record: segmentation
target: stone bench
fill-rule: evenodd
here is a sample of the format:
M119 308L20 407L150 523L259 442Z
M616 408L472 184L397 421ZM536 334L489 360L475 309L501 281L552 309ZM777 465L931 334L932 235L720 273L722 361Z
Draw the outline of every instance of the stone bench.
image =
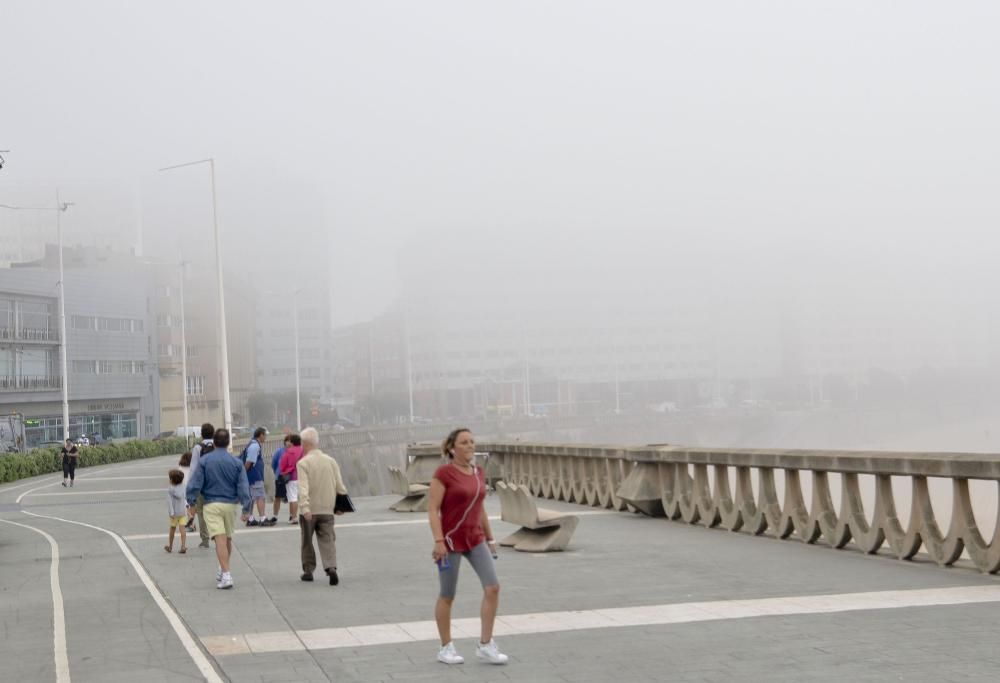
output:
M501 520L523 527L498 543L502 546L511 547L518 551L535 552L564 551L579 522L578 517L547 509L538 508L535 499L526 488L499 480L496 484L496 490L501 502Z
M392 492L404 497L389 508L398 512L426 512L428 508L428 496L429 486L422 484L411 484L406 475L400 468L389 466Z

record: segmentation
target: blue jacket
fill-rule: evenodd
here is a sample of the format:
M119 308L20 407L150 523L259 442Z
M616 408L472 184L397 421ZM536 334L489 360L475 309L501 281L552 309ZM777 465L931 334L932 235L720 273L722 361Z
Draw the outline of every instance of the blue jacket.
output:
M279 467L280 459L286 449L283 445L273 454L272 459L271 466L275 474L278 475L279 471Z
M185 495L190 506L194 504L199 493L203 496L206 504L211 502L240 503L244 511L249 511L251 504L247 474L240 460L229 453L223 448L217 448L199 459L198 467L192 471Z

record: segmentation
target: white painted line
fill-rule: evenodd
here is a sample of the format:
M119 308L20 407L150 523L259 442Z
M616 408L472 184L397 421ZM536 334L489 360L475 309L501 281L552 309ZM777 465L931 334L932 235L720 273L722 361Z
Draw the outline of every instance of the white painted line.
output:
M183 622L173 606L169 604L150 576L120 536L114 532L101 527L85 523L22 510L23 514L80 526L103 532L111 537L118 546L159 608L165 616L184 647L208 683L224 683L222 679Z
M30 486L37 483L36 481L29 481L31 482L24 483L17 485L8 487L7 485L3 485L0 489L0 494L4 494L23 488ZM52 483L58 483L62 479L55 479Z
M64 605L59 580L59 556L58 545L54 538L44 531L35 527L7 520L0 519L1 522L31 530L43 536L49 543L52 555L52 559L50 567L50 585L53 598L54 650L56 677L57 683L70 683L70 677L66 639L66 631Z
M497 616L494 632L499 636L508 636L602 628L615 628L689 623L771 616L782 616L1000 602L1000 585L980 585L976 586L822 595L812 595L757 599L665 604L622 608L518 614ZM300 642L309 650L364 647L370 645L429 641L438 639L436 627L432 621L421 621L284 632L277 632L267 651L276 652L277 642L288 643L288 652L300 649ZM211 636L201 639L209 652L216 656L256 651L248 644L251 634L227 636ZM472 638L479 634L479 619L457 619L452 622L453 635Z
M19 495L15 502L15 503L20 504L23 499L27 496L32 494L33 492L59 484L62 480L57 479L50 483L30 489L26 491Z
M419 519L394 520L384 521L335 523L336 529L392 526L415 525L428 524L427 517L421 514ZM298 532L299 526L280 522L275 527L259 527L235 529L233 534L250 534L254 535L272 532L284 532L293 531ZM152 534L139 534L127 535L122 538L128 541L162 539L163 533L154 533ZM582 511L573 515L605 515L620 514L614 511L602 510ZM501 516L489 516L490 521L501 521ZM44 495L59 495L57 493Z
M166 487L161 488L149 489L128 489L116 490L86 491L76 490L58 491L46 493L37 493L27 492L17 499L19 503L22 498L30 495L31 497L54 496L81 495L101 495L148 492L166 492Z
M85 479L78 477L77 480L78 484L82 480L87 482L98 481L140 480L167 480L167 474L168 470L164 468L164 474L161 476L150 475L144 476L130 476L108 477L88 477Z

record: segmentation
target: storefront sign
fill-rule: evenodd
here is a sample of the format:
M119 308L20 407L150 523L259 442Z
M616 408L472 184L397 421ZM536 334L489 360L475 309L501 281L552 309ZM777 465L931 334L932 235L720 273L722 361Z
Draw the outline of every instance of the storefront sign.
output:
M106 403L93 403L87 404L87 412L93 412L114 411L125 410L126 405L125 402L108 402Z

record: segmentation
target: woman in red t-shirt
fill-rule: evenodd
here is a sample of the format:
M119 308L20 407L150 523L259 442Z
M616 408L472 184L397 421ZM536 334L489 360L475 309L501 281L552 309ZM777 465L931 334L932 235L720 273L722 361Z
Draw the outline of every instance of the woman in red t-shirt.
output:
M485 473L475 464L475 441L469 429L461 428L451 432L442 445L443 454L449 461L437 469L431 481L429 496L429 519L434 541L432 556L439 568L440 592L434 611L442 646L437 659L445 664L461 664L464 660L457 652L452 642L450 628L451 609L457 584L461 558L465 557L479 576L484 592L481 610L481 636L476 656L493 664L506 664L508 657L500 652L492 637L500 589L495 568L496 546L485 507L486 488Z

